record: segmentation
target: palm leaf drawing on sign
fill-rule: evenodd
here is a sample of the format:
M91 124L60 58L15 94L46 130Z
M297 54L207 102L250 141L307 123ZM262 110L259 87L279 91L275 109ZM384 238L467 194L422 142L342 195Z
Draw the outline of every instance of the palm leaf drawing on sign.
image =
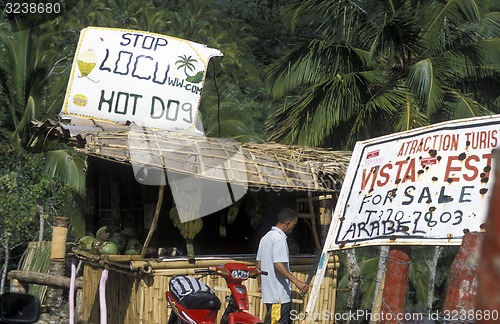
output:
M190 56L182 55L177 57L181 58L175 62L176 65L178 70L180 69L184 69L184 72L186 76L186 81L194 83L199 83L203 80L204 72L203 70L198 72L193 75L188 74L188 70L192 72L193 71L195 70L195 66L196 65L192 64L197 62L197 60L192 58L192 56Z

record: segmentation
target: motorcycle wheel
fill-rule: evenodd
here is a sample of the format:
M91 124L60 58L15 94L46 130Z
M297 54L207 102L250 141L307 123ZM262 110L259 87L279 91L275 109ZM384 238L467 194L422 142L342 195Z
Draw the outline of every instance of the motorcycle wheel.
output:
M176 314L172 311L172 312L169 318L168 323L169 324L182 324L182 323L178 318Z

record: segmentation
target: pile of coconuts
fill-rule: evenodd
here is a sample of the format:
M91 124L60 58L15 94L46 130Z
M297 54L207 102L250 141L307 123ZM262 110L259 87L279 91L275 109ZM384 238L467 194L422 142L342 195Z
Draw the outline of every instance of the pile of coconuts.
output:
M81 250L100 255L117 255L121 254L128 255L141 255L142 246L138 239L138 235L134 227L127 227L120 231L118 228L111 226L102 226L96 233L95 237L88 235L81 237L78 241L78 246Z

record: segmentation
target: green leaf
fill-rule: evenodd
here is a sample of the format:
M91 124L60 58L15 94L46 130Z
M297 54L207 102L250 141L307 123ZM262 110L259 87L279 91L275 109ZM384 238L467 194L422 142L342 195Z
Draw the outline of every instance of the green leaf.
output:
M44 171L51 177L59 179L63 183L68 185L77 192L83 195L85 192L85 188L84 159L73 151L71 150L56 150L52 151L48 151L43 154L45 160Z

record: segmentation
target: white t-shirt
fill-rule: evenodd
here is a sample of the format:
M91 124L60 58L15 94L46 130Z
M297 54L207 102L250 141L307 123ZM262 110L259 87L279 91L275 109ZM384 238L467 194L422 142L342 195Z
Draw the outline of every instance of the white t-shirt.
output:
M269 303L273 304L278 303L287 303L291 301L291 282L274 269L274 263L279 262L283 262L289 271L289 254L287 242L287 236L282 230L277 227L273 226L271 230L265 235L261 239L258 250L256 259L261 262L261 271L268 271L268 275L261 276L262 300L265 304Z

